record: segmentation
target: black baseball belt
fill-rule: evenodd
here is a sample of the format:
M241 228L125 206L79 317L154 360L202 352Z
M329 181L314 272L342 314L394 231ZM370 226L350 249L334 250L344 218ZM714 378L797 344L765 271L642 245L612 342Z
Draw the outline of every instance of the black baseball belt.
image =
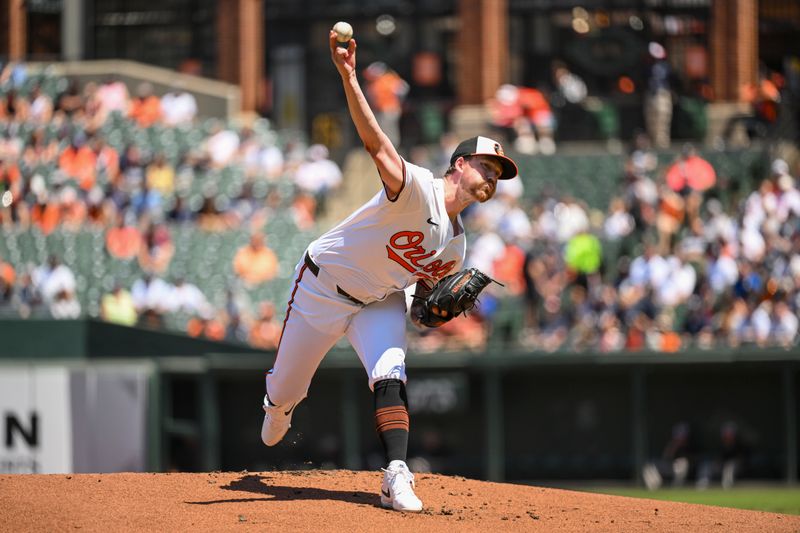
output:
M304 259L305 264L309 270L315 277L319 276L320 267L313 261L308 252L306 252ZM336 288L338 293L346 298L355 304L360 306L364 306L365 304L356 298L352 296L339 286L337 284Z

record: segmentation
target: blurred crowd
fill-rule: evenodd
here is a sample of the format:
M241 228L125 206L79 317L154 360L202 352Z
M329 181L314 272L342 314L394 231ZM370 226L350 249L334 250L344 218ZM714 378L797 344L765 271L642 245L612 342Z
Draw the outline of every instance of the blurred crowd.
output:
M288 252L265 241L265 229L282 216L290 220L285 233L315 232L317 218L328 197L341 185L342 173L324 146L283 138L263 119L245 127L198 119L195 98L178 85L159 98L145 82L131 95L119 79L80 85L67 79L28 72L24 65L7 65L0 73L0 222L5 232L102 232L102 255L132 266L136 281L106 278L91 311L77 296L82 284L76 262L52 253L39 264L22 264L0 253L0 313L7 316L71 318L89 314L117 323L165 327L174 314L185 318L179 326L191 335L275 348L285 301L257 289L291 274L279 267ZM525 195L524 180L501 181L495 199L464 212L470 240L466 265L478 267L503 283L486 290L477 310L436 330L414 332L410 340L415 351L484 350L494 343L509 343L540 351L661 351L746 345L790 347L796 345L800 299L800 196L793 167L780 158L747 196L724 194L713 167L688 144L670 165L659 165L651 136L641 131L628 152L615 195L605 211L592 209L581 199L559 191L533 199ZM230 277L217 295L204 293L201 281L175 271L176 229L189 226L210 233L246 230L250 237L225 258ZM504 124L516 129L518 151L527 152L525 134L533 134L540 153L556 149L547 141L552 118L535 93L504 85L495 103L509 113L527 113L527 127L514 118ZM458 139L446 133L438 146L420 146L409 152L411 161L442 174ZM587 98L579 80L561 64L554 70L567 100L581 103ZM374 66L375 79L390 72Z
M674 162L660 168L648 135L640 133L626 159L624 175L606 211L591 209L584 201L566 194L538 198L532 203L525 198L522 179L500 182L495 198L467 212L465 219L473 243L468 247L467 265L479 268L506 285L492 285L481 297L482 303L470 316L433 331L424 332L413 341L418 350L466 349L483 350L493 342L518 342L530 349L548 351L641 351L673 352L692 347L706 349L747 345L793 347L797 342L800 295L800 190L788 163L780 158L772 161L769 174L758 180L759 186L742 197L725 194L713 167L688 144ZM426 163L436 165L436 155Z
M273 334L261 324L275 313L273 301L255 302L234 316L229 310L213 308L195 286L173 274L167 282L174 253L173 228L186 224L211 232L246 229L255 236L232 260L232 290L243 290L276 277L276 254L264 244L261 232L275 218L288 213L294 231L312 231L328 194L340 186L343 175L324 145L308 145L301 139L280 137L264 118L247 125L226 124L220 120L198 118L196 98L178 83L159 98L150 83L140 83L132 96L123 82L114 78L84 84L12 62L0 71L0 225L6 231L33 231L46 237L54 232L103 231L105 244L103 252L114 260L132 263L144 278L125 288L115 281L101 300L102 317L129 325L180 308L192 315L188 331L220 338L218 324L224 324L225 338L251 341L260 346L274 346ZM0 309L6 314L26 316L43 313L60 319L82 315L75 273L55 254L43 264L12 265L9 257L0 257Z

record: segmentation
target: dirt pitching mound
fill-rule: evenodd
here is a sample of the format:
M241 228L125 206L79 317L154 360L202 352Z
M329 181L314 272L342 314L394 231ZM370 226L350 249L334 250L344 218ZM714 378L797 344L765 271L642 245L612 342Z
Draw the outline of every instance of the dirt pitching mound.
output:
M378 472L314 471L248 473L152 474L0 475L0 531L194 531L307 531L311 532L412 531L438 532L463 531L616 531L781 532L800 531L800 517L794 516L504 484L420 473L416 476L417 492L426 507L421 514L403 514L381 508L378 493L382 477Z

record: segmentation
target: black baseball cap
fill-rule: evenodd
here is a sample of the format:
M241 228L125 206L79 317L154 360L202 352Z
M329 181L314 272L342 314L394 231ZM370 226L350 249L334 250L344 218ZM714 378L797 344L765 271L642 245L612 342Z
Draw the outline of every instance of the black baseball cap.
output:
M514 161L504 155L504 152L501 144L495 140L482 136L477 136L463 141L459 144L451 156L450 162L451 167L459 157L463 157L479 155L488 156L492 157L498 160L502 166L502 172L498 179L510 179L518 176L518 169Z

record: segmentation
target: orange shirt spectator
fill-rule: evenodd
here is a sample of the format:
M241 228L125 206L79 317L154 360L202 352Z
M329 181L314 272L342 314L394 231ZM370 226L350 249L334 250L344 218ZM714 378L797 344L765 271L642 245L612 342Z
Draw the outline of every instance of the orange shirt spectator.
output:
M291 207L294 221L299 230L308 230L312 228L315 222L315 215L317 207L317 203L313 196L307 193L299 192L294 197Z
M31 221L38 226L43 234L48 235L57 227L60 221L60 206L57 202L49 201L45 203L38 203L31 208Z
M134 226L124 225L121 224L116 227L109 229L106 235L106 244L109 254L113 257L120 259L131 259L137 255L142 245L142 237L138 229Z
M524 274L525 252L518 246L511 244L507 244L503 253L498 259L493 262L493 272L496 279L506 285L507 292L511 295L520 295L524 292L526 285Z
M263 302L260 306L260 317L254 322L249 334L249 343L258 348L270 350L278 347L282 333L282 323L275 319L275 306L270 302Z
M161 108L161 102L159 98L153 94L153 88L151 84L147 82L143 82L137 88L137 96L132 100L129 114L130 118L134 120L142 127L146 128L160 121L162 115Z
M11 286L15 282L16 276L15 270L11 264L5 262L0 259L0 277L7 286Z
M187 324L187 334L192 337L204 337L211 340L218 341L222 341L225 336L225 329L222 323L216 319L207 319L199 317L193 317Z
M105 175L111 183L116 183L120 175L120 160L118 151L100 139L97 139L91 144L96 156L96 172Z
M544 127L548 128L553 126L553 114L549 103L543 93L537 89L528 87L521 87L519 90L519 103L530 121L538 127Z
M278 271L278 260L276 255L272 249L268 248L265 244L263 235L255 233L251 236L250 243L240 248L235 255L233 264L234 270L238 276L244 280L248 285L256 285L274 278Z
M61 171L65 173L68 177L78 180L79 184L82 189L87 191L94 186L96 177L96 168L97 158L95 153L90 147L73 142L73 144L65 149L60 156L58 164Z
M367 93L374 109L378 112L392 112L397 113L401 111L403 99L408 92L409 88L408 83L403 80L397 73L390 69L384 64L379 61L370 65L365 71L365 78L367 81Z
M21 174L17 164L0 160L0 184L6 184L7 186L18 182Z

